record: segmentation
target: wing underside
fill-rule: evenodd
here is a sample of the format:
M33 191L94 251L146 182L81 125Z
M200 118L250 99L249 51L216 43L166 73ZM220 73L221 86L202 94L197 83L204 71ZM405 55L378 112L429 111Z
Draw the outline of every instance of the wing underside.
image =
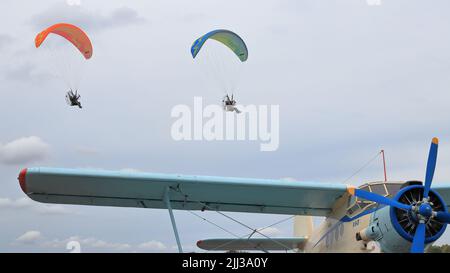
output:
M197 246L202 249L210 251L250 251L254 250L269 251L285 251L297 249L302 249L307 239L306 237L293 237L291 238L251 238L231 239L227 238L219 239L212 239L202 240L197 242Z
M29 168L23 170L19 176L20 184L24 192L33 200L46 203L147 208L167 208L164 197L167 191L173 209L186 210L214 210L240 212L268 213L294 215L306 215L325 216L330 213L336 200L347 193L347 186L342 184L334 184L277 180L199 176L171 175L164 174L86 170L46 168Z

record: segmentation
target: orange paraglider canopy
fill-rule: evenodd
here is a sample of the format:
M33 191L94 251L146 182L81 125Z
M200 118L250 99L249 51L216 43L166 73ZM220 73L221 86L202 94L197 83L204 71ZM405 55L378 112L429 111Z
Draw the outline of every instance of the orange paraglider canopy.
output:
M93 49L92 44L89 38L84 31L76 26L70 24L64 23L60 23L52 26L46 29L38 34L35 39L35 44L37 48L43 43L47 36L51 33L59 35L63 37L73 44L83 55L86 59L90 59L93 53Z

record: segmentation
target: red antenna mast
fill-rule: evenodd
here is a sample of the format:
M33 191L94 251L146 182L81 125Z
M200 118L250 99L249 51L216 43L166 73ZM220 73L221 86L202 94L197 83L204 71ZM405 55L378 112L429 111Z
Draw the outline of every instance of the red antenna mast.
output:
M387 182L387 177L386 166L385 155L384 150L381 150L382 157L383 161L384 175L385 182Z

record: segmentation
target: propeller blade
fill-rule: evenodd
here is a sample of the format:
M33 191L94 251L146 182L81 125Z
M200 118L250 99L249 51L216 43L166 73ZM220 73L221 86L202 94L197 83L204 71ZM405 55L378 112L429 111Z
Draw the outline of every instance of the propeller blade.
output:
M380 195L378 194L359 189L355 189L355 191L354 195L361 198L381 204L392 206L403 210L410 210L411 206L407 205Z
M411 248L411 253L422 253L424 252L425 240L425 224L423 223L419 223L414 236Z
M426 172L425 181L424 198L428 198L429 191L431 186L435 169L436 165L437 156L438 150L438 138L434 137L432 141L430 148L427 165Z
M439 222L444 223L450 224L450 213L442 211L439 211L438 213L437 211L435 217Z

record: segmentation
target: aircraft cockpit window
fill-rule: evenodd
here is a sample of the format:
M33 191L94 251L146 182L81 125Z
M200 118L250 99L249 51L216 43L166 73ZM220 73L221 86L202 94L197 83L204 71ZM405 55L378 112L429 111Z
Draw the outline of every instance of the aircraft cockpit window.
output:
M377 203L373 202L365 199L352 197L353 198L349 198L348 204L347 215L352 216L372 207ZM379 183L381 184L372 184L361 186L359 189L366 191L373 192L384 196L388 195L385 187L383 183Z
M355 196L350 196L348 200L347 208L352 206L356 203L357 199Z
M355 213L355 212L360 210L360 208L358 204L358 203L348 209L348 214L351 215Z
M385 187L384 184L372 184L371 186L370 184L371 191L374 193L376 193L380 195L385 196L387 195L387 192Z
M361 187L360 189L365 191L369 191L370 192L369 186L363 186L365 187Z
M373 204L373 202L364 200L359 200L358 203L361 209L363 209L372 204Z
M394 183L375 183L377 184L371 184L362 186L358 189L371 192L384 196L393 196L399 191L402 184ZM365 210L372 208L376 205L376 203L360 198L356 198L353 196L349 198L348 203L347 215L352 216L356 214L360 213Z
M390 196L394 196L400 189L402 185L403 184L399 184L389 183L385 185L387 186L386 187L388 191L388 193Z

